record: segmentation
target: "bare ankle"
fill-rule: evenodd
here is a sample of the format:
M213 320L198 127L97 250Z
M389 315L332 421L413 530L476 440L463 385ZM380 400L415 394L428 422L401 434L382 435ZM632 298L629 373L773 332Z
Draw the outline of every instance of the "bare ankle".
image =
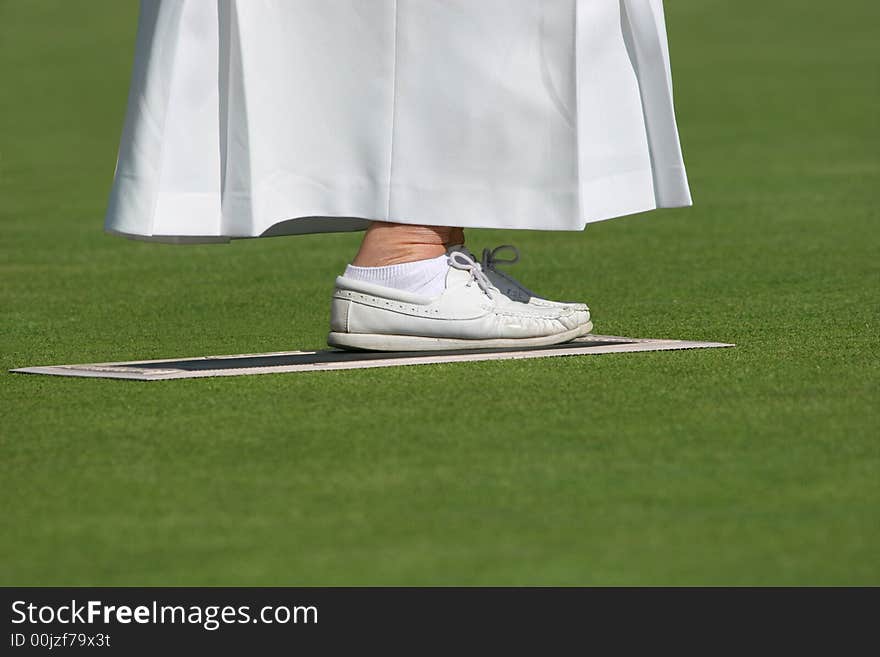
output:
M463 229L455 227L400 224L385 222L373 222L367 230L359 250L352 264L356 266L369 267L392 265L438 257L446 252L448 246L464 243Z

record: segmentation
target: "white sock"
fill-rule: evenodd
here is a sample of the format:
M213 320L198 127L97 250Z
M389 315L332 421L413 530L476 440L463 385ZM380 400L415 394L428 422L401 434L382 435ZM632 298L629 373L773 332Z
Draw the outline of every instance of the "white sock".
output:
M393 265L374 267L364 267L348 265L343 275L346 277L382 286L410 292L432 298L438 296L446 289L446 277L449 266L446 254L434 258Z

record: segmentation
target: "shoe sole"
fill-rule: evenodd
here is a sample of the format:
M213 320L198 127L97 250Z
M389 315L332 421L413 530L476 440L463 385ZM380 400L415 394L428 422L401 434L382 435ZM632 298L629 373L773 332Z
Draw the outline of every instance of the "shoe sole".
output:
M398 335L345 333L333 332L329 333L327 342L330 346L347 350L370 351L430 351L519 348L547 346L564 343L586 334L592 329L592 322L558 334L529 338L488 339L480 340Z

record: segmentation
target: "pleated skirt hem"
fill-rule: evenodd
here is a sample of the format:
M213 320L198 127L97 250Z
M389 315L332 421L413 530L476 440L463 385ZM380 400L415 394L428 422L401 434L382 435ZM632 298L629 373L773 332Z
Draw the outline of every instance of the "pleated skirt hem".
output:
M503 189L474 186L470 189L439 189L378 185L368 188L312 186L290 187L281 192L263 194L263 208L246 210L252 214L248 229L237 233L222 228L222 213L214 211L215 225L203 232L181 233L181 229L192 225L192 216L211 216L211 208L217 206L216 196L208 194L163 194L159 195L152 233L144 233L136 227L129 229L117 222L106 226L105 232L135 240L177 244L225 243L231 240L319 233L364 231L372 221L473 228L561 231L581 231L590 223L663 208L686 207L692 204L689 193L685 192L660 204L653 190L653 169L645 169L600 178L585 184L580 195L596 199L588 216L579 224L572 224L571 217L578 214L579 194L574 191L556 191L545 189ZM395 198L389 213L387 202L389 197Z

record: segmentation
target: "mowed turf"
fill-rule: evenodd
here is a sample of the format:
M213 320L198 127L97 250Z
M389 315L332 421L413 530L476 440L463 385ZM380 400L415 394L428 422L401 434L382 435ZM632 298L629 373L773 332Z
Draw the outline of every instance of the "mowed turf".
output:
M870 0L851 0L844 10L819 1L673 0L667 7L679 120L696 206L597 223L583 233L471 231L472 247L514 242L524 252L515 274L550 297L589 300L598 333L736 342L734 349L143 383L14 375L5 370L29 365L322 348L333 279L356 249L358 234L278 238L209 246L150 245L103 235L102 223L124 112L136 19L134 2L0 1L0 501L0 585L671 584L880 584L880 427L878 423L878 207L880 183L878 4Z

